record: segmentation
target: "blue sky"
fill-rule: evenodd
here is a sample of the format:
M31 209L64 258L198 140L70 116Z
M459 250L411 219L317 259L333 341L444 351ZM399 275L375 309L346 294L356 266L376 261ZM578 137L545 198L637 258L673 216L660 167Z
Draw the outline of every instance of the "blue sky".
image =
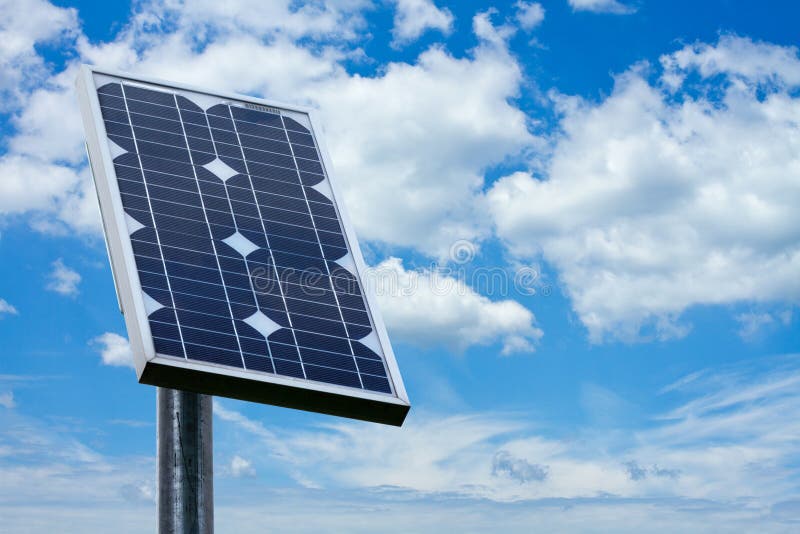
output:
M413 406L404 428L398 429L223 399L215 401L216 518L220 532L307 531L530 531L533 525L552 531L793 531L800 520L798 303L800 299L800 74L796 25L800 9L794 2L581 0L500 3L415 0L248 1L92 4L0 1L0 341L0 515L11 532L81 531L151 532L155 525L155 390L136 382L117 305L87 164L73 84L80 62L318 108L340 185L380 292L379 300Z

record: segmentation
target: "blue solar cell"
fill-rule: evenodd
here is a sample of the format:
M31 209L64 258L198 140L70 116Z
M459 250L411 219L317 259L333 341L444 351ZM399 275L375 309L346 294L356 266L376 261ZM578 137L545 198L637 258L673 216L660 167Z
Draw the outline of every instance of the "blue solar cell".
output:
M164 105L154 104L142 101L132 99L128 97L126 98L127 108L130 113L159 117L175 121L179 121L180 119L177 108Z
M303 362L323 366L331 367L348 370L353 372L357 372L355 360L352 356L337 354L301 347L300 352Z
M301 145L295 145L291 145L295 156L299 158L305 158L305 159L318 161L318 157L316 149L312 147L308 147ZM303 170L301 166L301 171Z
M181 133L182 130L180 121L163 118L159 116L152 116L131 112L129 116L131 121L128 121L128 117L119 115L109 115L106 120L129 123L132 125L170 133ZM104 116L107 114L104 111ZM114 118L119 117L120 119Z
M107 134L112 135L116 135L124 137L133 138L133 132L130 126L126 123L124 124L110 121L106 121L105 124Z
M361 374L364 389L386 393L391 393L391 387L387 378L380 376L374 376L366 374Z
M296 160L298 169L305 172L323 174L323 169L320 163L314 160L304 159L298 157Z
M292 131L288 131L288 138L292 144L298 144L307 146L311 147L315 146L313 139L310 134Z
M108 95L118 96L122 97L122 85L118 83L107 83L97 88L97 93L101 95L105 94Z
M361 388L361 382L357 373L336 369L308 364L304 364L307 378L313 380L352 387Z
M122 92L125 94L126 99L131 100L131 99L139 101L163 105L174 107L174 101L175 97L173 93L153 90L133 85L125 85Z
M378 360L367 359L363 358L356 358L357 365L360 372L378 376L382 376L385 375L385 370L382 362Z
M361 343L357 341L352 341L351 344L354 354L358 357L370 359L381 360L380 356L379 356L373 351Z
M236 367L243 368L242 355L240 352L202 345L198 345L184 342L185 349L187 358Z
M128 117L127 113L123 108L122 110L111 107L101 107L104 119L106 123L111 122L128 124Z
M248 369L271 373L276 373L272 362L270 358L259 355L244 353L243 355L246 366Z
M154 336L154 340L155 350L160 354L178 357L184 357L184 353L183 346L180 340L170 339L165 339Z
M109 134L108 138L122 148L128 151L132 151L135 150L135 144L132 138Z
M283 118L285 129L290 130L306 133L310 133L308 129L304 126L300 124L300 123L289 117L285 117Z
M276 373L280 375L298 378L304 378L302 365L298 362L291 361L274 358L273 360L275 365Z
M130 85L108 84L98 90L108 138L127 152L116 158L115 167L125 212L145 226L132 234L131 241L141 284L148 296L165 307L150 313L151 332L158 353L367 390L392 393L382 356L357 341L372 334L372 326L357 278L337 263L349 250L333 201L312 187L327 179L310 130L296 120L270 112L220 103L205 110L185 96Z

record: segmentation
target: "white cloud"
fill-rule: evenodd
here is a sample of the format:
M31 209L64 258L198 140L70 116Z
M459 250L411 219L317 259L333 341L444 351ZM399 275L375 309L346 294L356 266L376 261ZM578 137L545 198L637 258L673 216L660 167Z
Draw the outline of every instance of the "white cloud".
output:
M23 2L12 0L0 0L0 40L3 44L0 50L0 111L6 112L25 97L25 91L48 75L44 60L34 48L38 44L54 42L75 35L78 30L77 10L73 8L63 8L55 6L44 0L27 0Z
M76 73L75 68L69 68L63 72L49 78L47 85L32 91L27 98L25 105L12 119L12 124L18 133L9 140L9 151L18 156L49 162L67 163L73 166L82 163L85 156L83 126L78 108L74 84ZM59 117L58 123L54 124L54 117Z
M768 43L756 42L749 38L732 35L722 35L716 46L705 43L697 43L687 46L672 54L663 56L660 61L665 70L664 77L673 84L682 83L686 73L696 69L705 79L718 74L724 74L736 80L746 83L763 83L770 82L782 85L795 86L800 85L800 64L797 46L776 46Z
M523 458L518 458L507 451L502 450L495 453L492 463L492 474L495 476L507 476L518 481L522 484L530 482L541 481L547 478L548 471L547 466L532 464Z
M800 404L797 385L800 380L800 361L794 356L714 371L672 389L663 402L673 408L630 433L628 420L615 427L582 427L563 439L551 437L534 422L499 413L481 413L457 416L411 415L402 429L351 422L334 423L305 431L270 433L263 442L262 424L230 409L224 421L243 433L227 445L245 443L254 447L248 452L269 466L278 454L286 471L298 471L317 486L328 488L394 487L424 495L445 494L499 501L528 502L539 499L586 499L606 494L606 498L700 500L722 507L746 500L763 510L800 490L790 467L796 460L796 441L800 436L800 425L793 418Z
M0 315L4 314L17 315L19 311L12 305L5 300L0 297Z
M792 315L792 310L787 310L779 313L763 312L750 312L739 314L735 317L736 321L740 324L740 328L738 332L739 336L746 341L752 341L765 331L780 324L787 326L791 323Z
M7 409L12 409L16 407L16 403L13 392L9 391L0 393L0 405Z
M243 17L234 9L216 7L213 16L191 4L170 4L165 8L149 3L142 6L129 24L110 42L92 42L80 35L76 52L86 62L220 89L255 94L320 107L339 182L361 238L415 248L429 254L443 254L456 239L478 239L491 233L481 202L484 170L522 152L538 141L528 132L526 115L509 102L518 95L524 77L505 41L514 28L493 26L488 12L474 17L474 29L480 44L463 57L454 57L438 46L426 50L412 63L390 63L373 76L349 75L341 64L356 51L348 41L326 41L322 46L313 40L325 33L327 39L344 39L348 36L312 31L309 42L294 42L295 33L272 22L257 22L258 17ZM36 93L14 122L18 132L9 138L10 151L0 162L6 194L0 194L0 214L30 216L38 229L53 232L71 228L86 232L99 232L99 217L87 169L73 166L83 151L76 121L59 121L59 126L46 128L42 120L46 109L62 106L71 117L77 117L71 89L76 67L73 63L50 84ZM334 2L313 17L338 9L349 20L357 20L361 2ZM41 143L48 147L45 153L29 154L26 147ZM333 29L342 21L334 18L323 27ZM458 93L459 106L452 106L452 95ZM297 12L310 17L309 7ZM347 32L359 31L355 21ZM261 68L248 68L255 61ZM162 28L160 20L171 21Z
M232 0L225 2L217 2L213 0L194 0L190 2L161 2L152 0L143 2L133 22L134 31L149 32L151 40L157 40L159 34L167 32L176 27L178 32L194 34L197 41L205 43L220 32L229 33L244 33L263 36L279 33L294 39L308 38L326 40L351 39L366 25L361 12L371 8L370 0L326 0L304 3L298 3L291 0L274 0L267 2L256 0Z
M74 64L60 73L49 78L45 85L28 94L25 105L9 120L16 133L8 137L8 151L0 157L0 218L27 216L29 224L36 229L47 233L62 234L76 230L82 233L99 234L101 226L96 196L88 168L84 164L85 156L82 125L75 98L74 81L77 70ZM54 122L51 117L58 115L61 120Z
M101 355L102 364L114 366L134 367L131 349L127 338L111 332L107 332L89 341L91 345L96 346Z
M131 502L156 503L156 489L152 483L153 482L136 482L123 485L120 490L120 495L127 501Z
M264 526L255 521L267 514L276 530L296 530L296 517L308 513L304 531L337 530L408 532L434 531L443 524L463 530L529 532L531 523L550 531L595 530L621 532L645 532L655 524L669 532L739 531L784 532L797 517L795 496L799 489L794 470L800 427L795 416L800 406L800 362L795 355L700 373L678 381L658 405L674 407L636 430L594 432L591 427L576 427L563 438L553 436L540 421L511 414L482 412L458 416L413 412L402 429L357 422L329 421L303 429L275 425L275 431L231 408L233 401L215 401L218 450L245 447L252 469L269 470L296 480L266 486L255 477L219 478L216 523L223 531L256 532ZM18 410L0 410L0 493L6 530L32 533L57 531L63 524L79 525L82 533L106 532L111 521L119 521L121 533L153 530L154 457L104 456L46 420L36 421L21 415ZM69 425L70 432L84 432Z
M356 76L337 79L311 88L310 97L320 107L335 168L350 213L361 238L414 248L433 255L443 255L455 240L487 237L490 231L481 200L484 170L538 142L527 130L526 115L508 102L519 92L523 74L505 46L504 33L491 25L487 13L475 17L475 31L482 41L469 58L455 58L440 48L432 48L421 54L415 64L391 63L383 75L372 78ZM453 105L453 94L458 94L458 105Z
M629 14L636 12L637 8L633 6L623 3L618 0L567 0L573 11L588 11L596 13Z
M148 457L124 456L119 457L105 456L82 443L75 435L88 430L82 425L57 425L50 419L37 419L22 414L17 410L0 410L0 497L2 503L5 532L49 532L63 530L65 524L82 532L107 532L109 523L120 522L114 530L121 533L151 531L155 526L155 512L150 498L146 508L140 508L142 492L147 485L142 480L152 480L155 469L155 459ZM137 491L140 497L132 499Z
M526 308L514 300L493 301L477 293L462 280L447 273L436 270L406 270L399 258L389 258L371 270L368 276L368 283L374 286L387 327L395 339L424 346L445 345L455 350L462 351L474 345L485 345L498 342L503 344L502 353L533 352L535 343L542 337L542 331L535 326L536 322L534 315Z
M229 468L231 475L236 478L249 477L253 477L256 475L256 471L253 466L252 462L235 454L231 460Z
M396 46L408 43L417 39L428 29L437 29L447 35L452 29L453 16L450 10L437 8L432 0L395 0L396 7L392 32L394 45Z
M4 215L13 215L27 212L56 211L60 202L80 181L78 174L71 168L66 166L23 155L10 153L0 157L0 175L8 177L0 182L0 213Z
M800 100L788 90L795 82L782 76L800 66L795 50L774 47L770 57L784 58L786 64L776 67L768 87L760 83L766 75L744 64L722 87L719 99L713 97L718 81L705 79L700 71L700 87L653 85L646 80L646 67L638 66L618 77L612 95L598 104L555 95L563 117L551 160L541 177L520 172L500 179L486 196L500 237L520 256L542 255L555 266L577 313L594 341L610 338L633 340L655 336L663 339L685 335L690 328L679 317L691 305L781 301L795 303L800 296L800 213L793 207L800 204L800 190L795 186L800 174L800 138L797 126L800 115ZM748 41L725 39L716 44L716 55L723 57L748 48ZM685 60L694 45L664 59L672 75L681 63L691 69L702 63ZM764 45L750 44L758 50L745 57L763 57Z
M515 7L517 8L516 19L522 28L529 31L538 26L542 23L545 17L545 10L539 2L526 2L521 0L516 2Z
M52 263L53 269L48 276L48 282L45 288L61 295L75 297L79 292L78 286L81 281L81 275L77 272L66 266L61 258Z

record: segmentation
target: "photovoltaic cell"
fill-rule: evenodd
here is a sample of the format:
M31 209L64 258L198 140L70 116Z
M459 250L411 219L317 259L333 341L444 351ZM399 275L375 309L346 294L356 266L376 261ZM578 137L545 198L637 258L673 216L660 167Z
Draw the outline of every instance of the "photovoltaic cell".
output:
M222 101L205 108L184 93L151 88L116 80L97 87L99 103L115 171L156 353L164 356L390 394L394 391L360 283L352 269L353 259L312 130L300 118L278 110Z

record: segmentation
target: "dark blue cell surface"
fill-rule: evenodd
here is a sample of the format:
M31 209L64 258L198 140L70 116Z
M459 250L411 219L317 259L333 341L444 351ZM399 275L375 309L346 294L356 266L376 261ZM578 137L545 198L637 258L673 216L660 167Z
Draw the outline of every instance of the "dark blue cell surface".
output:
M112 150L122 204L127 216L132 245L156 351L163 355L385 393L392 393L383 356L371 348L378 345L358 279L343 266L353 263L334 201L321 191L330 191L312 132L298 121L275 112L222 103L204 109L185 96L135 85L110 83L98 88L101 111Z

